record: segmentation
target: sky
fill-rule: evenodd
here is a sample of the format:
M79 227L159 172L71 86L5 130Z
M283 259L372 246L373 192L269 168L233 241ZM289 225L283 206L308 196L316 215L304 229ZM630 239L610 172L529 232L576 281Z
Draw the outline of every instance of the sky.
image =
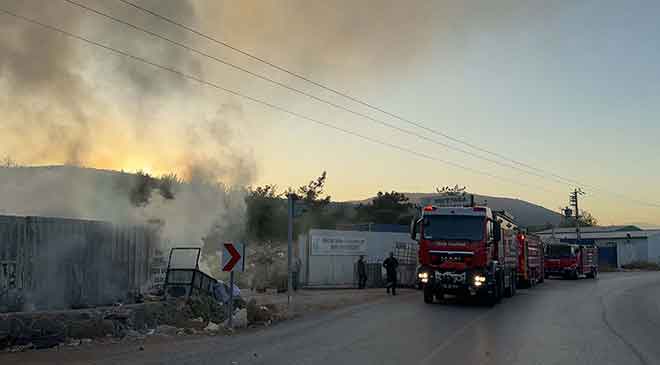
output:
M660 226L660 149L658 145L660 105L660 50L658 46L660 3L653 1L362 1L306 1L302 0L242 1L136 1L142 5L271 62L416 123L544 171L544 179L443 147L447 144L492 159L505 161L347 100L114 1L76 0L89 6L190 45L205 52L370 117L422 135L425 139L395 130L255 78L58 0L47 3L32 0L3 2L5 9L57 26L276 105L397 147L377 144L173 75L3 16L0 41L0 128L0 152L23 164L73 163L103 168L150 171L156 174L174 171L184 176L200 165L224 181L235 184L298 186L327 170L327 190L334 200L364 199L380 190L429 193L439 186L459 184L478 194L520 198L555 210L568 204L568 193L575 185L557 182L551 174L578 181L587 193L581 204L604 224L634 223Z

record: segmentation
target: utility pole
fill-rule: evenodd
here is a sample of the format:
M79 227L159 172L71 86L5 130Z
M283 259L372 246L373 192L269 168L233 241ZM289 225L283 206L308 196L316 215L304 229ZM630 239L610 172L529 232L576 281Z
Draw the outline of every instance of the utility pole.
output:
M293 281L292 274L292 269L293 231L294 212L295 200L295 194L290 193L287 194L288 202L288 239L287 262L287 298L287 302L290 306Z
M580 219L579 208L579 196L586 194L579 188L576 188L570 195L570 203L572 207L574 207L575 211L576 233L576 244L580 245L580 224L579 217Z

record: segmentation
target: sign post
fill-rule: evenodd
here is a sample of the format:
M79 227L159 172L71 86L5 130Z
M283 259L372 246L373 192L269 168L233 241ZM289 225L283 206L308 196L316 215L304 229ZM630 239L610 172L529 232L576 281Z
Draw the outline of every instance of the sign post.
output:
M245 246L240 243L223 243L222 264L222 270L226 272L230 272L229 294L228 315L228 327L233 328L232 324L233 312L234 274L235 269L244 272L244 266Z

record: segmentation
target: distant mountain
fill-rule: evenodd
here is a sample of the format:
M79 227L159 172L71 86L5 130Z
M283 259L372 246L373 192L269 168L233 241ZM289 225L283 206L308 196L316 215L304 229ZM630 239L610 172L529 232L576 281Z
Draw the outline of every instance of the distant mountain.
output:
M475 202L480 205L486 205L494 210L505 210L513 215L517 223L524 227L537 226L541 226L549 224L554 225L559 225L562 219L562 215L549 209L523 200L510 198L479 195L475 194ZM420 204L421 198L436 195L432 193L403 193L409 198L411 203L416 204ZM365 203L369 202L374 198L370 198L360 202Z
M153 202L147 208L131 206L128 195L118 187L132 184L135 175L116 171L66 166L41 166L35 167L0 168L0 214L43 215L101 219L113 221L135 215L137 209L141 215L146 209L150 215L171 210L171 214L185 212L198 216L199 205L209 205L209 210L217 210L216 205L208 203L215 201L216 195L225 193L209 191L207 196L197 191L186 192L169 203L155 194ZM474 195L478 204L485 204L495 210L505 210L511 213L519 224L527 227L531 226L558 225L562 218L560 214L538 205L517 199L478 195ZM431 193L404 193L413 204L420 204L421 198L435 195ZM351 204L370 202L373 197L362 201L345 202Z
M660 225L657 224L647 223L634 222L629 224L630 225L638 227L642 229L655 230L660 229Z
M69 166L38 166L34 167L0 167L0 215L48 216L99 220L122 224L135 224L156 223L160 225L164 236L173 243L184 245L196 245L211 232L215 233L221 230L230 238L235 233L232 229L242 229L244 191L198 181L172 184L169 190L163 181L147 180L136 174L107 170Z

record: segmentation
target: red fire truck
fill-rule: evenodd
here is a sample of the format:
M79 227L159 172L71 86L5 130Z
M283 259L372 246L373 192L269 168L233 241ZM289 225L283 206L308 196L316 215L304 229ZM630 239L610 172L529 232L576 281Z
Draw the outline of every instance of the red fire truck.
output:
M532 287L544 281L544 247L542 242L539 237L531 234L523 233L519 233L516 238L518 245L518 283L519 287Z
M546 245L545 253L545 277L554 276L561 276L565 278L577 279L584 274L588 278L597 278L598 272L598 248L594 245L581 245L573 243L554 243Z
M418 240L419 246L418 256L421 267L418 275L423 286L425 303L431 303L436 299L441 300L445 294L479 298L492 305L496 303L504 296L510 297L516 294L518 263L518 245L516 237L516 227L511 216L503 212L494 212L488 207L471 206L467 207L440 207L429 205L422 209L421 217L411 223L411 238Z

